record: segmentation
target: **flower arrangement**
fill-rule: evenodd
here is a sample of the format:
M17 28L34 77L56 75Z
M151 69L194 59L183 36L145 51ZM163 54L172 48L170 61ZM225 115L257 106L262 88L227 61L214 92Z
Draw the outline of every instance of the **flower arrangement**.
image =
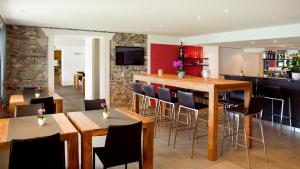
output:
M181 60L178 60L173 62L173 66L176 70L177 68L177 72L184 72L183 63Z
M38 113L37 117L38 119L38 123L40 126L44 125L46 121L46 117L44 116L45 110L46 109L38 109Z
M101 107L103 110L103 112L108 113L109 113L109 109L106 103L101 103Z
M38 109L38 113L37 117L40 119L44 119L45 118L44 113L45 113L45 109Z

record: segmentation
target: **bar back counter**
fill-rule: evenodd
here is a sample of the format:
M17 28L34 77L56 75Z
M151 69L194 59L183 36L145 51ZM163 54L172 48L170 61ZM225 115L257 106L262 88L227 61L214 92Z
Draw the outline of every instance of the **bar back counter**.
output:
M292 126L297 127L295 128L300 128L300 80L296 80L279 78L273 78L253 77L247 76L227 75L223 75L225 79L230 80L234 80L249 81L253 83L253 94L256 95L260 95L265 86L276 86L280 87L282 97L285 98L284 115L288 116L289 112L288 100L285 100L289 97L291 99L292 121ZM267 99L266 99L264 107L263 118L265 120L271 121L272 117L272 101ZM280 114L281 110L281 103L278 101L274 101L274 113L279 114ZM290 126L289 125L289 120L287 119L283 119L283 124ZM275 116L274 121L279 123L280 119L280 118Z

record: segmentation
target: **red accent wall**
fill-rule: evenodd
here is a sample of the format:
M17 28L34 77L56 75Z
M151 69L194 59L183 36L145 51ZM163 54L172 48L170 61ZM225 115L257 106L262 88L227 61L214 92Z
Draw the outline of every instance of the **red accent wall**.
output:
M198 46L184 46L184 55L186 59L185 60L185 64L187 64L191 65L195 64L196 60L200 63L204 62L203 61L202 59L191 59L194 58L202 58L203 56L203 48ZM186 66L184 67L187 75L197 76L201 76L201 74L203 67L198 65L196 66Z
M179 50L180 46L179 45L175 45L157 44L151 44L151 50L150 48L151 54L151 73L153 74L157 74L158 69L163 69L163 72L166 73L171 74L175 74L176 72L172 65L173 61L177 60L179 56Z

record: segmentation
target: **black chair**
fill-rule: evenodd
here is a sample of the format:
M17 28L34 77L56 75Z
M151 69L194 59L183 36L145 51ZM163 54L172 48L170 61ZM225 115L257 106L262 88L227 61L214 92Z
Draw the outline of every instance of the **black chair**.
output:
M141 84L139 83L133 83L132 88L133 88L133 92L132 105L131 110L134 111L135 107L136 98L139 97L143 98L142 99L141 102L142 100L141 106L142 104L141 108L143 105L145 95L143 91L142 90ZM143 110L144 109L141 109L141 113Z
M142 113L144 115L155 115L157 111L158 107L158 97L155 93L154 88L152 85L144 85L144 91L145 95L143 104L142 109L143 110ZM148 108L149 106L149 102L152 100L156 101L155 102L155 109L154 113L145 114L147 106Z
M257 141L262 142L264 148L266 161L268 164L268 160L266 147L264 135L263 131L262 120L263 105L264 103L263 97L254 97L250 99L249 107L248 108L244 108L244 106L232 107L225 110L226 111L231 113L235 115L236 119L236 132L232 132L232 134L226 135L225 134L226 124L224 123L223 137L222 142L221 151L221 155L223 154L223 150L224 138L230 136L230 137L235 136L235 140L236 150L238 145L239 146L246 148L247 157L249 168L251 169L250 159L249 157L248 138L250 138ZM244 138L244 145L239 143L238 142L239 135L241 135L239 131L240 127L240 121L241 119L251 116L257 117L259 124L261 135L261 139L248 136L246 130L246 125L244 125L244 134L243 132Z
M9 165L9 169L65 169L65 155L64 142L60 142L60 134L55 134L50 136L32 139L16 140L11 140L10 150Z
M107 135L104 147L93 148L93 168L95 169L95 153L99 158L103 165L103 169L107 169L107 168L125 164L125 168L127 169L127 164L134 162L139 162L139 169L142 169L141 140L142 124L143 122L139 122L134 124L117 126L109 126Z
M43 108L43 104L31 104L29 105L16 105L15 110L15 117L31 116L36 115L37 115L38 111L38 110Z
M158 87L158 95L159 101L158 106L158 110L155 116L155 135L156 133L157 127L159 123L164 122L171 122L169 133L168 146L170 142L171 133L175 120L175 103L179 102L178 101L178 99L174 97L171 96L171 92L170 89L166 88ZM171 112L163 114L164 109L165 110L169 110ZM168 105L169 107L169 108L167 107Z
M195 140L199 138L198 133L199 127L198 129L199 124L199 120L204 121L207 123L207 113L204 114L206 120L202 119L204 118L199 115L199 110L203 109L208 108L208 105L200 103L195 102L194 99L193 93L178 91L178 98L179 108L176 121L174 144L174 149L175 147L177 134L179 130L180 125L187 126L187 130L189 131L189 139L190 137L190 130L194 128L193 140L192 151L192 156L190 157L193 157ZM186 121L181 121L181 116L182 116L186 117ZM182 112L181 109L185 109L189 112Z
M45 114L54 114L56 111L56 105L54 103L53 97L42 97L40 98L31 98L30 103L31 104L43 104L43 108L45 109Z
M292 129L292 116L291 105L291 101L290 97L285 97L281 91L281 88L277 86L261 86L259 87L260 95L261 95L266 99L271 100L272 104L271 110L272 116L272 125L274 125L274 117L280 117L280 128L279 135L281 135L283 120L283 118L288 119L290 124L290 128ZM281 109L280 114L274 113L274 101L279 101L281 104ZM288 106L289 112L288 116L285 116L284 114L284 110L286 99L288 102Z
M96 99L92 100L84 100L85 111L94 110L100 110L106 108L107 104L106 106L106 102L105 99Z

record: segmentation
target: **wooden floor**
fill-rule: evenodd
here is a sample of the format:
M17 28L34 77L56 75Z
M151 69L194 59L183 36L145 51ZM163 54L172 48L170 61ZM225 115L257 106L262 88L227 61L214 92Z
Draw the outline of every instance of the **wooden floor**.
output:
M237 152L229 141L224 143L224 152L221 158L219 148L219 156L218 160L214 162L207 160L207 137L205 136L199 139L199 141L195 149L195 154L193 159L190 158L192 141L188 139L188 134L185 132L178 134L175 150L172 145L167 147L168 133L168 129L165 127L161 127L158 131L155 141L154 158L154 168L157 169L239 169L248 168L245 150L240 147ZM278 130L268 124L270 123L265 121L264 128L267 146L269 161L270 159L269 166L265 162L263 147L259 142L254 142L253 148L250 152L251 163L253 169L266 169L270 168L275 169L300 169L300 133L292 133L285 129L282 136L278 136ZM103 145L105 138L97 138L93 140L97 146ZM137 164L131 164L128 168L138 168ZM97 168L103 168L97 159ZM113 167L116 169L123 169L124 165L119 167ZM255 129L255 135L260 134L257 133L258 129ZM221 139L219 139L219 145L221 145ZM218 136L221 136L221 130ZM173 144L173 137L171 142Z

